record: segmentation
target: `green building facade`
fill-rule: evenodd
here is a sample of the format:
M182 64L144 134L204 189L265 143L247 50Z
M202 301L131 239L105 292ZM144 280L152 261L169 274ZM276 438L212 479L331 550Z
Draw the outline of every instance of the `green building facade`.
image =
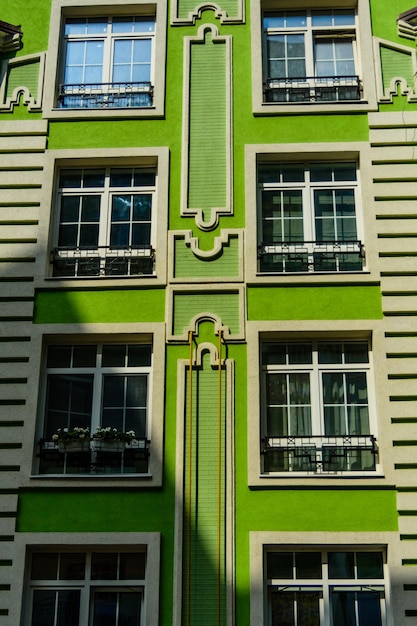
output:
M404 0L222 0L200 4L191 0L41 0L36 3L2 0L0 18L0 626L412 626L417 615L417 9Z

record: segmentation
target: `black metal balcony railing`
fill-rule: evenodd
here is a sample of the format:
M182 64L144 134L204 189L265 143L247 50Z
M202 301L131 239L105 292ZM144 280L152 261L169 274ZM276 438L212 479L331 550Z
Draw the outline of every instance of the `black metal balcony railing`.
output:
M114 474L124 474L133 473L144 474L148 473L149 455L149 441L145 438L138 438L126 444L122 451L95 450L89 445L78 451L60 451L57 442L47 439L41 439L39 443L39 474L84 474L91 475Z
M358 76L328 76L324 77L307 77L267 78L264 85L264 103L274 102L282 103L289 102L320 102L357 101L361 99L361 83Z
M351 240L349 241L326 241L304 242L279 242L261 243L258 248L259 271L275 273L336 272L363 271L364 262L364 246L360 240Z
M127 108L148 107L153 105L153 85L149 82L131 82L129 83L105 83L83 84L63 84L59 86L58 99L59 108L89 108L93 109L104 108Z
M261 451L264 461L264 472L298 472L331 473L344 471L351 472L376 471L377 442L373 435L336 435L334 436L304 436L266 437L261 440Z
M134 247L130 246L122 247L99 246L95 248L77 248L57 247L51 253L51 262L53 266L53 276L59 277L118 276L152 275L154 271L155 253L151 246Z

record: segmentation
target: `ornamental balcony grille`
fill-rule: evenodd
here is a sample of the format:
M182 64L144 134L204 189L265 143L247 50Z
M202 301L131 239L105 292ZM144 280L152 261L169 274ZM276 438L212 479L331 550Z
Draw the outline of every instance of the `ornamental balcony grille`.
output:
M263 438L261 442L261 452L264 462L264 472L313 472L317 474L341 472L367 472L376 470L376 461L377 451L376 438L372 435L335 435L333 436L302 436L268 437Z
M326 76L324 77L299 77L277 78L268 78L264 85L264 102L323 102L346 101L357 101L361 99L361 83L358 76Z
M360 240L343 241L281 242L261 243L258 248L259 270L263 272L279 273L306 272L339 272L362 271L364 264L364 246Z
M148 107L153 105L153 85L149 82L131 82L129 83L105 83L83 84L63 84L59 86L58 103L60 108L89 108L93 109L108 108L127 108Z
M55 441L42 438L39 442L39 474L86 474L93 475L139 473L144 474L148 473L150 441L145 438L138 438L124 445L122 450L114 451L94 449L90 442L85 442L84 448L79 450L61 451Z
M130 246L121 247L99 246L94 248L77 248L57 247L51 252L51 262L53 266L53 276L60 277L117 276L129 276L150 275L154 274L155 252L151 246L134 247Z

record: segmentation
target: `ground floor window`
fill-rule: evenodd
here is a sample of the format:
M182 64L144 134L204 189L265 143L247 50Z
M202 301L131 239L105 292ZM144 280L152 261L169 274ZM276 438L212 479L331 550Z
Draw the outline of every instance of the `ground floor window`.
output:
M269 626L386 626L384 568L385 556L383 550L371 549L352 550L339 547L324 550L307 548L299 551L283 550L278 547L265 549L264 564L265 589L267 608L267 618L265 623Z
M33 551L30 556L30 626L145 626L144 603L146 584L147 547L136 547L120 551L100 549L89 551Z

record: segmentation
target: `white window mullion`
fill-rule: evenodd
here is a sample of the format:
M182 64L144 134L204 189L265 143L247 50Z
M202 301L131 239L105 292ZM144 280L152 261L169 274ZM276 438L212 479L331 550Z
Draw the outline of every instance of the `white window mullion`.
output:
M311 16L308 12L307 19L307 25L308 27L305 33L305 52L306 74L307 77L314 77L315 75L314 43L314 39L312 29Z
M97 358L99 359L98 364L94 373L94 384L93 388L92 409L91 424L90 431L92 437L95 432L97 428L101 425L101 415L102 393L102 382L103 376L101 368L101 347L99 347L100 353L98 353Z
M103 53L103 60L102 83L108 83L112 82L112 74L111 57L112 53L111 48L111 27L112 21L109 17L107 27L107 35L103 43L104 48Z

